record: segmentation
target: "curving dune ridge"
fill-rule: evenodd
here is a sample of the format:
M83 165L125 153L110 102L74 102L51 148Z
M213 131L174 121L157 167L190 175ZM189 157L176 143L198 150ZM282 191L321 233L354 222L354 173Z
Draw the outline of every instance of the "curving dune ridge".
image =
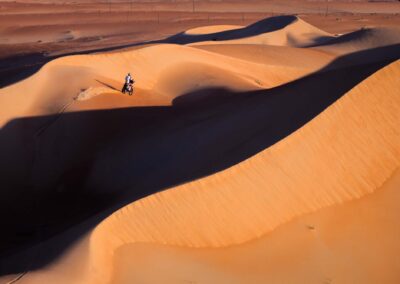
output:
M376 30L360 37L351 34L334 37L293 16L271 18L247 27L211 27L195 29L168 39L179 44L161 44L110 53L64 57L49 63L33 76L19 83L0 90L0 142L3 158L0 162L2 191L2 210L14 212L11 220L0 219L9 233L2 237L5 245L29 221L39 227L39 242L27 242L23 251L14 246L0 262L5 281L26 272L17 282L26 283L254 283L376 283L382 279L387 283L397 283L400 279L396 257L400 250L398 243L400 141L400 99L398 95L400 72L398 30ZM137 81L134 95L130 97L120 94L121 78L130 70ZM346 259L357 261L357 268L345 267ZM385 243L379 246L373 238L378 236ZM381 265L374 255L385 258Z

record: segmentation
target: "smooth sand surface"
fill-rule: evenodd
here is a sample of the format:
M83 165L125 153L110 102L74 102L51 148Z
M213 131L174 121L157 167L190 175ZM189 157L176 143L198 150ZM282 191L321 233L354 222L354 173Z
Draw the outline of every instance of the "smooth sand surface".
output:
M399 30L395 28L369 28L338 35L326 32L295 16L284 16L265 19L247 26L207 26L188 30L170 37L170 43L159 43L103 53L62 57L48 63L32 76L0 89L1 203L0 221L5 233L1 236L0 283L387 283L400 282L399 237L400 96ZM134 96L121 94L122 81L126 72L131 72L136 80Z
M278 228L271 233L260 238L243 244L221 248L192 248L144 243L138 243L121 246L116 252L115 272L112 282L119 283L158 283L161 278L163 283L194 283L198 282L211 283L378 283L399 283L400 276L394 272L400 268L400 262L396 254L400 251L399 242L400 232L397 225L399 216L399 192L400 176L398 171L375 193L358 200L320 210L318 213L302 216Z

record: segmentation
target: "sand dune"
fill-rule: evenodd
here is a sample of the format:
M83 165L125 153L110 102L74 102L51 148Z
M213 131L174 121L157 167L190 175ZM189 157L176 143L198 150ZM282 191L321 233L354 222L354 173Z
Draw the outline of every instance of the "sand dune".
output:
M99 89L104 91L106 86L109 90L105 93L116 95L116 100L122 96L118 91L122 88L124 75L130 71L135 76L137 93L148 97L147 105L168 105L175 98L186 93L205 88L218 87L237 91L254 90L262 88L271 88L293 80L315 71L315 66L303 67L264 64L236 59L219 54L184 46L172 45L158 45L126 52L94 55L83 55L60 58L45 65L37 74L18 84L0 90L0 102L5 110L1 113L0 120L2 125L11 119L26 116L53 114L62 110L76 99L82 97L81 93L86 92L86 98L100 94ZM117 106L122 107L140 105L144 103L135 103L136 98L132 98L132 102L124 100ZM29 97L24 94L29 89Z
M298 17L294 16L279 16L265 19L247 27L228 29L225 27L221 32L221 26L214 26L206 27L205 30L190 30L184 33L176 35L170 38L169 41L175 43L180 43L197 45L214 44L260 44L282 46L308 46L312 44L317 44L333 38L333 35L323 31L309 24Z
M271 17L247 27L231 26L212 26L196 28L169 38L169 44L156 44L104 53L63 57L50 62L34 75L18 83L0 90L1 200L0 223L5 230L0 247L6 253L0 264L0 282L18 279L18 283L208 283L375 283L383 279L385 283L398 283L398 217L400 150L400 102L398 94L400 71L398 30L394 29L369 29L334 37L294 16ZM136 80L134 96L121 95L122 79L130 71ZM357 262L358 268L346 267L346 259ZM22 231L30 242L17 243ZM374 238L384 241L380 247Z

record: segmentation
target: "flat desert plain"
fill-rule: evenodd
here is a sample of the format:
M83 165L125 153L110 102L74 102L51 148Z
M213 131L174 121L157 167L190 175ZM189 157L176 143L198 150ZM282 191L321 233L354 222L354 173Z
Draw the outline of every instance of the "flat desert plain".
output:
M181 0L83 1L47 0L3 1L0 7L0 283L154 284L215 283L237 284L286 283L328 284L339 283L400 284L400 1L298 1ZM127 73L131 73L135 82L132 96L121 92Z

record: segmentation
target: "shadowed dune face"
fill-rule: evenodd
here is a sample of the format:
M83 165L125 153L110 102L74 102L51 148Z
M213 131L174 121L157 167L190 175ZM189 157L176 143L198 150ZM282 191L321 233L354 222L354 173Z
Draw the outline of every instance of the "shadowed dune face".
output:
M140 280L126 272L125 261L142 249L136 242L155 243L155 252L163 244L193 247L226 247L258 238L298 216L362 197L379 189L399 166L399 136L395 129L399 122L399 102L395 86L399 84L399 46L397 30L376 30L368 34L333 37L293 16L269 18L246 28L201 35L180 34L173 38L192 45L159 44L126 51L60 58L47 64L35 75L19 83L0 90L0 151L1 187L0 222L6 233L0 236L2 257L1 274L8 274L34 270L21 279L29 283L57 282L62 283L121 283ZM132 72L136 81L134 96L129 97L120 93L122 79L127 72ZM207 42L217 35L221 40L219 45ZM184 259L197 254L190 251L177 257ZM326 36L331 40L321 45L319 39ZM37 251L47 249L49 253L38 256ZM152 257L146 244L143 254ZM129 248L126 254L120 252L122 246ZM114 260L119 261L114 272ZM122 268L122 276L115 275Z

